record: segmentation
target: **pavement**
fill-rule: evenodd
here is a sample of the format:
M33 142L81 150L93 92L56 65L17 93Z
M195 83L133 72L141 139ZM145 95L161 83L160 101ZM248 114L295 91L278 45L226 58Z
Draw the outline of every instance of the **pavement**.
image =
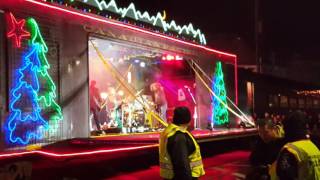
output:
M25 176L35 180L39 179L68 180L85 180L118 179L122 180L147 179L162 179L159 177L158 154L158 145L153 143L146 143L145 141L137 142L126 142L115 140L112 141L98 138L96 139L81 139L77 139L67 140L46 146L40 150L4 154L0 155L0 174L0 179L15 179L20 176ZM242 136L224 139L218 138L216 141L200 142L206 173L207 174L200 179L243 179L249 168L247 161L249 155L250 143L256 137L252 135L245 137ZM13 178L4 178L1 175L9 176Z
M203 160L206 173L205 176L201 177L200 180L240 180L245 179L245 174L248 172L249 168L248 160L250 152L248 151L234 151L230 152L208 157ZM162 180L159 176L159 166L151 166L149 168L132 172L119 173L113 177L105 178L111 180L151 180L149 179L156 180Z

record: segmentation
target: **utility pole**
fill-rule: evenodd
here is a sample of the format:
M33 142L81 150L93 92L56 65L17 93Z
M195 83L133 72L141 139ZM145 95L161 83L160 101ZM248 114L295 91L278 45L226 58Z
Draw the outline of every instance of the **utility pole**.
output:
M262 54L260 46L260 38L262 31L262 22L260 20L260 15L259 11L260 5L260 0L254 0L254 14L255 38L255 57L257 69L258 73L262 73Z

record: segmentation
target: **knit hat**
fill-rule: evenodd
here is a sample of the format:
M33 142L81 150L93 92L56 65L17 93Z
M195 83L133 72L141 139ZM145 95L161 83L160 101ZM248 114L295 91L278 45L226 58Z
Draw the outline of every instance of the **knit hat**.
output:
M174 109L173 122L173 123L177 125L186 124L190 122L191 120L191 115L190 111L187 107L181 106L183 107L177 107Z
M285 138L290 141L293 141L306 138L307 131L306 124L307 126L307 121L306 116L303 112L299 111L296 111L291 114L283 121L283 125L285 133Z

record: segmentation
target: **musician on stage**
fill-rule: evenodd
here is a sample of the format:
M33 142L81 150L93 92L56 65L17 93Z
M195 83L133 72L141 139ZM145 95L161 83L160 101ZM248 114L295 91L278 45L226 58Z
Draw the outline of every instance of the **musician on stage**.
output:
M102 101L99 90L96 86L96 81L94 80L93 79L90 83L90 91L89 89L90 95L90 113L94 114L93 115L93 120L96 125L97 130L101 130L100 122L99 121L98 117L98 113L100 110L100 105Z
M153 83L150 85L150 89L154 94L154 104L155 102L157 112L159 113L161 118L166 122L166 116L167 106L167 102L163 86L159 83Z

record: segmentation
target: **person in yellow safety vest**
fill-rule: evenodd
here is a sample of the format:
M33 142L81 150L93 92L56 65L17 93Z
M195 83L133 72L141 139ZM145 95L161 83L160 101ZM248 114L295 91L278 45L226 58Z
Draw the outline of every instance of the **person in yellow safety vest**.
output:
M187 129L190 123L191 119L191 113L187 107L177 107L174 111L173 119L173 123L170 123L166 129L161 133L160 138L159 152L160 168L160 176L165 179L183 180L187 180L196 179L205 174L204 168L202 163L202 159L200 151L200 147L192 135Z
M283 121L285 136L286 143L281 150L276 162L272 164L269 171L271 180L277 180L275 179L286 180L320 180L320 151L310 139L308 139L307 132L306 123L307 123L305 114L299 111L296 111Z

